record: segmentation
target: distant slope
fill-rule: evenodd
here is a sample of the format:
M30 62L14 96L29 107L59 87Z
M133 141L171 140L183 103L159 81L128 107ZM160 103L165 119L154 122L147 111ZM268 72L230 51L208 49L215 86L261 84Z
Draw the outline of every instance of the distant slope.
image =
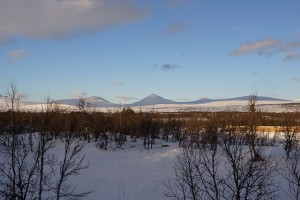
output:
M197 104L205 104L215 102L224 102L229 101L227 102L234 101L248 101L251 96L245 96L232 98L222 99L212 99L204 98L194 101L182 102L178 102L166 99L165 99L162 97L155 94L152 94L143 99L134 103L128 105L126 105L131 107L140 106L145 106L163 104L179 104L177 105L186 104L192 105ZM262 96L257 96L257 103L259 103L261 101L275 101L273 102L282 101L289 101L287 100L274 98Z
M211 99L203 98L195 101L183 102L178 102L178 104L200 104L209 103L214 101L216 100Z
M170 100L162 98L162 97L155 94L152 94L143 99L134 103L127 105L130 106L146 106L150 105L165 104L177 104L177 102Z
M245 96L232 98L222 99L217 99L213 101L230 101L243 100L247 101L249 100L251 96L249 95L250 96ZM269 97L261 96L257 96L257 101L289 101L287 100L281 99Z
M148 96L141 100L131 104L123 105L123 107L146 107L144 108L151 106L151 108L156 107L160 110L166 109L167 110L184 110L192 110L207 107L218 109L222 109L227 107L238 106L243 106L247 105L249 100L250 96L245 96L232 98L222 99L213 99L203 98L195 101L183 102L178 102L167 99L164 98L155 94L153 94ZM91 96L86 98L86 103L93 107L101 109L115 108L119 106L119 105L110 102L100 97L95 96ZM292 108L297 101L293 101L281 99L262 96L257 96L257 105L264 105L265 108L266 105L281 104L291 104ZM79 102L79 99L62 99L54 102L63 106L77 106ZM35 107L38 108L44 103L40 102L20 101L20 106L26 106L31 108L34 110ZM0 108L7 108L7 97L2 95L0 98Z
M94 107L115 107L116 105L100 97L93 96L85 98L87 104L88 104ZM56 100L55 103L59 104L63 104L68 105L77 106L79 102L79 99L63 99L61 100Z

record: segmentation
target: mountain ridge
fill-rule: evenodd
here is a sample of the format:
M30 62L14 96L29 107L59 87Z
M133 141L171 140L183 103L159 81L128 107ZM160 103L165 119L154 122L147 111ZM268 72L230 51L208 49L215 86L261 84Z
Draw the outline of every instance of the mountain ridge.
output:
M87 104L94 107L114 107L118 104L115 104L101 97L95 96L92 96L84 98ZM56 100L55 103L60 104L70 105L74 106L78 105L80 98L72 98L70 99L66 99Z
M182 105L186 104L189 105L204 104L216 102L223 102L244 101L248 101L251 96L252 95L230 98L225 98L215 99L203 98L196 100L192 101L180 102L164 98L160 96L155 94L152 94L138 101L134 102L130 104L124 104L121 106L126 107L138 107L156 105L160 104L164 105L173 104L178 105ZM114 103L113 103L101 97L95 96L91 96L84 98L87 104L93 107L117 107L121 105ZM55 103L60 104L75 106L77 106L79 102L79 98L70 98L68 99L61 99L54 101ZM257 96L257 100L259 104L260 101L272 101L276 102L283 101L281 102L287 101L291 101L289 100L269 97L263 96ZM0 96L2 100L6 98L5 96ZM30 102L31 104L35 104L34 102Z
M215 99L203 98L193 101L179 102L167 99L155 94L152 94L139 101L131 104L126 104L129 106L134 106L132 107L139 106L145 106L163 104L191 104L189 105L196 104L202 104L214 102L227 101L247 101L250 99L251 95L238 97L231 98ZM261 96L257 96L257 101L290 101L288 100L282 99L269 97Z

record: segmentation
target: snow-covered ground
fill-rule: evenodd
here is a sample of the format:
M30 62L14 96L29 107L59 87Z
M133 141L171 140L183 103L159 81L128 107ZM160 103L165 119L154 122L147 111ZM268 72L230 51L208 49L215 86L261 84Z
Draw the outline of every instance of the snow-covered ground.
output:
M167 198L164 195L165 188L164 183L173 176L173 169L176 158L181 150L176 143L157 142L151 150L145 150L141 140L132 143L129 138L122 149L116 149L112 146L108 146L108 150L104 150L97 148L97 142L91 141L91 143L87 143L82 153L85 153L85 161L89 163L89 168L82 171L80 175L74 177L70 177L69 182L72 186L76 186L79 191L94 191L85 199L94 200L162 200ZM275 146L266 146L265 151L269 154L273 155L279 168L284 160L285 153L282 144L277 143ZM288 199L284 190L287 190L287 182L278 173L275 181L279 183L281 196L278 200L284 200ZM58 142L54 150L56 154L62 156L63 148L63 142ZM270 137L274 137L271 133Z
M172 175L173 163L179 150L178 144L173 144L169 147L159 147L160 145L148 152L142 146L135 144L125 145L123 150L118 148L115 152L111 149L106 151L96 148L94 143L89 143L85 148L85 152L86 160L90 162L89 168L82 172L80 176L73 178L72 183L82 190L94 190L88 197L88 199L95 200L156 200L165 199L163 192L164 188L163 183L166 179Z
M165 188L163 183L173 176L172 171L176 157L180 151L177 143L168 143L169 147L162 147L158 145L153 149L149 151L145 150L141 145L141 141L136 143L127 143L124 147L124 149L110 149L106 151L96 148L94 143L87 144L85 150L86 160L90 162L89 168L82 172L82 174L72 179L72 183L82 190L94 190L88 197L88 199L95 200L152 200L162 200L167 198L163 194ZM284 160L284 152L283 148L280 144L273 147L266 147L265 150L273 155L280 166L282 161ZM281 196L279 200L288 199L283 189L287 190L287 183L279 174L276 178L276 182L279 182L281 190L280 191Z

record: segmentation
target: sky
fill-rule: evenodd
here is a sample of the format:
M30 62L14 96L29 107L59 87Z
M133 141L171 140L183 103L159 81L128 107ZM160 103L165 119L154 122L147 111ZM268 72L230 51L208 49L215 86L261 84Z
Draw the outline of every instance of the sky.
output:
M0 95L6 95L9 82L14 81L29 100L42 101L47 97L54 99L76 98L80 95L101 97L115 103L130 103L141 99L151 94L156 94L168 99L179 101L196 100L202 98L229 98L254 94L291 100L300 98L300 0L228 0L224 1L210 0L8 0L0 0Z

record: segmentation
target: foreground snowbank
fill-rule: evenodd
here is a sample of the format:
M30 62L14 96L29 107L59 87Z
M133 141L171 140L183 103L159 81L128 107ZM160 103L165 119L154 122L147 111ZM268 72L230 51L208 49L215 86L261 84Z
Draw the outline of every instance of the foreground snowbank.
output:
M72 179L72 183L83 190L93 190L94 192L88 196L88 199L119 200L154 200L165 199L163 192L164 188L163 183L172 173L173 163L179 150L177 144L173 144L169 147L156 148L149 151L144 150L142 146L127 147L123 150L117 149L116 151L110 150L106 151L95 148L95 144L88 144L85 149L86 160L90 162L90 167L79 176Z
M161 200L167 198L163 195L165 188L163 184L167 179L173 176L172 172L174 163L176 161L176 157L180 151L178 144L168 143L171 146L163 147L160 145L150 151L144 150L142 146L135 143L128 144L122 149L104 151L96 148L94 143L90 143L85 147L86 160L90 162L90 167L79 176L73 179L71 183L84 190L93 190L94 192L89 195L88 199L97 200L105 199L116 200ZM270 147L265 148L266 153L273 154L280 167L284 157L284 151L282 145ZM287 182L278 174L275 181L280 184L281 192L280 190L281 199L286 199L286 193L282 190L287 190Z

